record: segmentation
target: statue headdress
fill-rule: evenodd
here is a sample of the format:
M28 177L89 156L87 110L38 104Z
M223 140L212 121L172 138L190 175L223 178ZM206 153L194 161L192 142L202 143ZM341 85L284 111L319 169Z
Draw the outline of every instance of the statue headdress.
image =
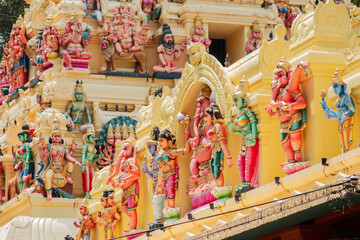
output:
M129 136L127 125L124 123L121 130L122 130L123 136L123 138L128 138Z
M86 102L87 96L85 92L83 91L82 82L81 80L77 80L76 83L75 88L73 94L73 99L74 103L76 101L75 94L75 93L79 93L78 92L83 94L83 97L82 102Z
M163 40L164 36L168 34L171 34L172 36L172 32L169 25L166 23L164 23L162 27L162 33L159 38L158 46L162 45L164 43Z
M86 207L86 209L89 205L89 203L87 197L84 197L84 198L81 203L80 206Z
M151 131L150 133L150 137L148 141L148 144L152 144L154 145L158 143L159 136L160 132L159 128L156 126L154 126Z
M112 124L110 123L107 130L107 138L113 138L114 136L114 130Z
M201 90L199 96L197 100L199 101L200 100L204 97L205 98L210 99L211 94L212 92L211 88L207 85L205 85Z
M78 18L76 13L74 12L76 11L73 11L70 16L70 21L73 22L78 22Z
M243 77L240 81L238 85L235 89L235 91L233 95L233 98L239 97L242 98L246 98L246 102L248 105L249 101L249 83L246 79L245 81L245 75L243 75Z
M278 74L277 73L285 70L287 72L290 70L291 66L289 62L283 57L282 57L278 63L275 70L274 69L274 74Z
M332 83L334 83L332 84L337 83L341 85L346 85L346 84L342 79L342 77L340 73L339 74L339 69L337 68L334 74L334 77Z
M53 127L52 134L61 134L60 129L60 124L59 120L57 116L56 115L53 121Z
M95 132L94 132L92 124L88 124L87 129L87 131L85 135L84 133L83 139L83 143L85 144L89 143L88 138L90 135L94 135L95 137ZM93 144L95 144L94 142Z
M121 129L119 124L116 124L115 129L115 138L121 138Z
M252 39L251 33L254 31L259 31L261 36L261 40L263 37L263 35L261 30L257 21L255 21L251 27L251 28L247 33L247 35L248 39Z
M45 22L45 27L51 27L52 25L52 19L49 17L48 17Z
M12 26L14 27L15 26L19 28L20 28L24 25L24 21L21 15L20 15L17 20L16 23Z

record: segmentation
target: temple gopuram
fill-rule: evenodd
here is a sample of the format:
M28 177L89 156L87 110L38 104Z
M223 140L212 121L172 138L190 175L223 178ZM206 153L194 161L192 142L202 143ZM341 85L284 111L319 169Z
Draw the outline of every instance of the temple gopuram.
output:
M185 239L256 239L261 240L318 239L359 239L360 191L360 120L358 113L360 94L360 9L348 0L307 1L302 0L24 0L29 6L13 25L0 65L0 239L93 240L128 239L180 240Z

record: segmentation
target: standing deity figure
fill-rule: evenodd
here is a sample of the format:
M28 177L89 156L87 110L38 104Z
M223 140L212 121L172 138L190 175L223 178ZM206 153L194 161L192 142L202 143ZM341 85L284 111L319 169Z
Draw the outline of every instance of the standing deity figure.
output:
M230 168L233 165L232 158L228 149L226 145L226 132L224 124L223 126L224 121L219 106L215 104L211 104L205 111L204 121L206 125L210 127L207 134L211 142L210 142L212 149L212 153L210 161L210 169L212 174L215 178L218 185L220 186L224 186L224 177L222 173L224 166L224 156L226 154L227 164Z
M248 31L248 39L246 43L245 49L246 55L257 49L261 47L262 43L262 35L259 27L257 22L255 22L251 28L252 29Z
M152 200L153 206L153 213L156 223L163 223L164 217L162 210L164 207L164 196L162 187L159 188L159 193L157 193L158 177L159 173L159 169L157 161L158 149L158 140L160 132L159 128L156 126L154 126L150 134L150 138L147 143L148 153L148 160L149 168L146 161L142 161L142 170L153 182L153 196Z
M22 127L22 131L18 133L18 137L21 142L22 142L22 146L15 152L15 166L20 163L23 167L23 168L20 174L19 180L18 180L20 191L21 192L26 188L30 187L31 183L32 185L34 181L34 170L35 168L31 150L30 145L32 141L29 126L25 123Z
M163 30L162 34L160 35L157 50L158 56L160 61L159 65L153 67L154 72L178 73L183 73L181 72L185 69L183 67L179 67L175 66L174 61L177 59L179 59L185 49L185 45L183 43L181 48L179 49L175 46L174 37L168 24L164 23L162 28Z
M73 185L73 181L70 176L74 168L74 164L80 167L83 166L71 156L76 149L76 143L73 143L70 151L67 150L64 144L60 131L60 126L59 121L56 116L53 122L53 129L51 137L50 137L48 146L46 148L44 143L40 140L37 144L39 148L40 152L40 157L42 161L48 161L44 170L45 182L45 187L47 195L47 200L52 200L52 187L54 186L60 188L64 187L68 183ZM65 160L70 161L65 165Z
M72 100L68 105L64 114L67 118L68 122L67 126L70 131L79 130L86 133L87 125L91 125L92 127L92 121L88 104L86 103L87 97L86 93L83 91L82 82L82 81L77 80L73 94L73 96ZM88 120L88 123L84 125L83 118L85 114Z
M73 60L81 58L82 59L87 59L87 62L92 56L92 54L84 50L84 47L89 43L91 39L90 30L88 27L85 30L84 35L82 35L82 24L78 20L77 15L73 13L70 21L66 22L65 29L65 33L59 38L59 42L65 49L61 51L61 54L64 59L64 65L66 69L71 70L75 67L79 68L88 69L88 64L81 61L74 66L73 65Z
M259 144L257 124L257 119L254 113L249 106L249 101L250 99L248 87L248 82L244 80L241 80L238 87L233 95L233 99L234 103L233 111L235 114L235 121L229 121L228 124L230 132L241 135L242 139L240 151L238 158L238 167L242 183L243 184L235 187L238 192L245 192L257 187L258 187L258 172L259 150Z
M96 156L97 151L95 147L95 138L96 140L95 134L91 125L88 125L87 129L87 133L83 136L83 141L82 156L81 161L82 165L81 169L83 184L84 196L90 199L91 198L89 194L92 188L92 182L94 175L96 167L96 161L102 157L102 153L99 154L99 156Z
M187 39L187 47L189 47L191 43L196 43L198 42L202 44L206 47L206 51L208 52L209 51L209 47L211 43L211 41L210 39L206 37L206 33L203 27L203 24L201 19L198 15L195 19L194 24L193 33L191 33L191 37Z
M91 17L98 20L99 26L102 27L103 27L103 21L101 9L101 4L100 0L82 0L82 1L85 5L85 12L87 17Z
M107 179L107 184L110 184L114 187L118 187L122 189L123 193L121 201L122 209L129 218L130 231L137 228L137 208L139 196L139 185L138 180L140 176L140 171L139 166L136 160L136 152L135 139L126 139L123 144L122 149L115 163L114 162L115 168L111 176Z
M282 58L277 65L277 67L274 71L274 79L271 84L272 89L271 100L271 104L266 106L266 110L270 116L276 116L280 122L280 128L281 144L285 154L288 163L300 161L303 159L301 151L302 143L302 130L306 124L306 101L299 87L302 74L308 75L308 71L309 65L304 62L299 62L296 68L292 68L288 61Z
M146 16L146 22L152 20L155 22L157 22L159 20L161 12L161 6L158 2L157 4L157 0L141 0L141 4L142 10L145 14Z
M324 89L321 94L322 99L321 106L323 107L326 118L334 119L338 120L338 129L340 137L342 152L348 151L353 142L352 136L353 122L353 116L356 110L354 102L351 96L346 92L348 85L343 81L338 69L337 68L332 82L333 90L338 97L336 100L336 110L333 110L328 107L324 99L326 96L326 92Z
M104 167L112 164L115 152L115 147L114 130L112 124L110 123L107 130L107 136L106 141L101 147L101 149L99 149L99 152L102 152L102 156L98 162L99 168L103 168Z
M114 201L114 191L112 190L104 190L101 199L100 199L103 210L102 212L98 211L98 216L97 223L104 226L105 234L105 239L112 239L114 234L116 225L118 224L121 218L121 216Z
M89 213L88 209L89 203L86 197L85 197L81 203L80 206L79 211L82 216L82 218L78 221L74 221L74 223L75 227L80 228L78 233L76 236L76 240L91 240L91 231L95 226L95 224Z

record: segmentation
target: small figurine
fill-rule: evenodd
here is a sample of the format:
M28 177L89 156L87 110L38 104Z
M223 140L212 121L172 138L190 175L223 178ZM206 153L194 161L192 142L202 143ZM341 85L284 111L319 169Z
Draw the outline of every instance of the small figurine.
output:
M252 29L248 31L248 40L247 40L245 49L246 55L257 49L261 47L262 43L262 35L259 27L256 21L253 25L251 28Z
M87 98L86 94L83 90L82 85L82 81L77 80L76 83L75 89L74 89L72 101L69 103L64 114L67 117L68 121L67 128L71 131L78 129L83 132L86 132L87 126L87 125L91 125L92 127L92 121L89 108L87 103L86 102ZM89 122L85 125L83 125L83 117L85 113Z
M159 3L157 3L157 0L141 0L141 4L142 10L145 14L146 16L146 22L150 21L151 20L155 22L156 22L159 20L161 12L161 7Z
M99 156L96 156L97 151L95 147L95 140L96 138L91 125L88 125L87 129L87 133L83 136L83 145L84 143L82 150L82 165L81 169L83 184L84 195L85 197L90 199L91 198L89 194L92 188L92 181L94 176L95 170L96 167L95 162L102 157L102 153L99 154Z
M164 32L160 35L157 50L158 55L160 60L160 64L156 66L153 67L154 72L178 73L183 73L181 72L185 69L183 67L179 67L175 66L174 61L177 59L179 59L185 49L185 45L183 43L181 48L179 49L175 46L174 37L168 24L164 23L162 28Z
M121 218L121 216L114 202L114 191L112 190L104 190L101 199L100 199L103 210L102 212L98 211L98 216L97 223L104 226L105 234L105 239L112 239L113 237L116 225L118 224Z
M276 5L278 12L279 15L278 15L282 21L282 24L285 25L286 20L288 16L289 10L290 12L290 7L288 3L287 4L286 0L278 0L276 4Z
M98 20L99 25L102 29L103 25L103 20L101 10L101 1L99 0L82 0L82 1L85 5L85 12L87 17L91 17Z
M248 82L244 80L241 80L238 87L233 95L234 107L233 109L235 113L235 121L228 121L229 130L233 132L242 136L242 140L240 152L238 158L238 167L242 183L243 184L235 187L237 191L241 192L245 192L257 187L258 187L258 174L259 148L259 143L257 125L257 119L254 113L249 106L249 100L250 98L248 88Z
M203 27L203 24L201 19L198 15L195 19L194 24L194 28L190 38L188 38L187 43L187 47L189 47L191 43L195 43L199 42L205 46L206 47L206 51L209 52L209 47L211 43L211 41L210 39L206 37L206 33Z
M122 201L121 199L122 206L122 210L128 215L129 219L130 230L133 230L137 228L137 208L139 196L139 186L138 179L140 176L140 170L138 164L136 160L136 152L135 139L127 139L124 143L121 151L116 161L113 165L115 165L114 171L107 181L107 184L110 184L114 187L118 187L123 190Z
M74 223L75 227L80 228L78 233L76 236L76 240L90 240L91 238L91 231L95 226L95 224L89 213L88 209L89 203L86 197L85 197L82 202L81 202L79 211L82 216L81 220L78 222L79 221L74 221Z
M45 179L44 183L47 194L47 200L52 200L52 187L55 186L58 188L62 188L68 183L73 185L73 181L70 176L74 168L74 164L80 167L83 165L76 160L71 156L76 149L76 143L73 143L69 152L63 144L63 140L60 131L59 119L56 116L53 123L53 131L51 136L47 148L41 139L37 144L40 151L40 157L42 161L47 161L46 167L45 167L43 175ZM69 163L65 164L65 160L69 161Z
M321 93L322 100L321 105L323 107L326 118L335 119L339 121L338 132L339 130L342 151L343 153L348 151L353 142L352 135L353 121L352 117L356 111L356 108L353 100L351 96L346 93L347 88L347 84L343 81L338 69L337 68L332 82L333 90L338 96L336 100L336 110L333 110L327 107L327 105L324 99L326 96L326 92L324 89Z
M142 161L142 170L153 182L153 196L152 200L153 206L153 213L156 223L163 223L164 217L162 210L164 207L164 196L163 191L161 185L159 189L159 193L156 192L157 190L159 170L157 161L158 145L158 140L160 132L159 128L156 126L154 126L150 134L150 138L147 143L148 152L149 168L148 167L146 161Z
M288 163L300 161L303 159L301 151L302 143L302 130L306 125L306 101L299 88L300 80L303 73L308 77L309 69L308 71L309 65L304 62L299 62L296 68L291 68L291 66L286 59L282 58L279 62L276 69L274 71L275 78L272 82L271 104L266 106L266 110L270 116L276 116L280 122L280 128L281 144L285 154Z
M18 135L19 140L21 141L23 145L16 151L15 155L15 159L17 163L22 163L23 167L22 171L21 172L19 180L19 184L20 192L21 192L26 188L33 184L34 180L34 168L35 170L34 162L31 151L30 145L32 141L30 134L30 130L29 125L25 124L22 126L22 130ZM16 163L15 166L17 165Z
M73 13L70 21L66 22L65 29L65 33L59 38L59 42L61 46L65 47L65 49L61 51L61 54L64 59L64 65L67 70L73 70L74 67L81 69L88 69L88 62L92 55L91 53L84 50L84 47L89 44L90 40L91 40L91 36L89 31L85 31L84 36L81 35L82 31L82 24L78 20L77 15ZM82 59L80 62L77 62L79 58Z

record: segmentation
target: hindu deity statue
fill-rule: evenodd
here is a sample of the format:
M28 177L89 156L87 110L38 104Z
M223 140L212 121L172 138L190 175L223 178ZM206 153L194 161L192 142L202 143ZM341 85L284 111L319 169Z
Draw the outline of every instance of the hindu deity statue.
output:
M274 79L271 84L272 89L271 100L271 104L266 106L265 108L270 116L276 116L280 123L280 129L281 145L284 151L288 163L301 161L303 158L301 151L302 143L302 131L306 124L306 113L305 109L307 104L305 99L299 87L301 77L304 75L308 76L309 72L309 65L304 62L299 62L296 68L292 68L288 61L286 59L282 58L277 65L277 67L274 71Z
M210 39L206 37L206 33L203 27L203 24L201 19L198 15L195 19L194 24L193 32L191 35L191 37L187 39L187 48L191 43L195 43L199 42L205 46L207 52L209 51L209 47L211 43L211 41Z
M41 63L47 62L48 59L54 59L58 57L59 55L58 51L59 49L59 39L58 41L59 34L52 23L52 19L48 18L45 23L45 26L42 32L42 37L41 46L38 50L41 60L37 60L43 62Z
M337 68L332 82L333 90L338 97L336 100L336 110L333 110L328 107L324 99L326 96L326 92L324 89L321 93L322 100L321 105L323 107L326 118L334 119L338 120L338 129L340 136L342 152L348 151L353 142L352 136L353 120L353 116L356 110L354 102L351 96L346 92L348 85L343 81L338 69Z
M161 6L158 2L157 0L141 0L141 4L142 10L145 14L146 16L146 22L152 20L156 22L159 20L161 12Z
M148 153L147 157L148 159L148 165L146 161L142 161L142 170L153 182L153 196L152 200L153 206L153 214L156 222L154 225L160 224L164 221L164 216L162 210L164 207L164 196L161 184L159 188L159 193L157 193L158 177L159 173L159 169L157 161L158 149L158 140L160 132L159 128L156 126L154 126L150 134L150 137L147 143Z
M80 206L79 211L82 216L82 218L78 221L74 221L74 223L75 227L80 228L78 233L76 236L76 240L91 240L91 231L95 226L95 224L89 213L88 209L89 203L86 197L85 197L81 203Z
M3 66L0 66L0 85L1 89L5 88L9 88L10 87L9 80L9 73L7 69L7 67L5 63L5 61ZM2 61L1 64L3 63Z
M262 43L262 35L259 27L257 23L255 22L251 28L252 29L248 31L248 39L246 43L245 49L246 55L257 49L261 47Z
M64 114L67 118L68 122L67 126L70 131L79 130L86 133L87 125L91 125L92 127L92 121L88 104L86 102L87 96L83 89L82 85L82 81L77 80L73 94L73 98L72 100L68 105ZM87 124L84 124L83 119L84 115L86 115L88 122Z
M84 47L90 42L91 38L90 29L87 27L85 30L84 35L82 35L82 24L78 20L77 15L73 13L71 16L71 20L66 23L65 28L65 33L59 38L59 42L65 49L61 51L61 54L64 59L64 65L66 69L71 70L75 67L81 69L88 69L88 60L92 57L91 53L84 50ZM86 65L84 61L77 62L78 59L86 60Z
M85 12L87 17L91 17L98 20L99 26L102 27L103 27L103 20L101 10L101 4L100 0L82 0L82 1L85 5Z
M257 187L258 187L258 172L259 150L259 143L257 125L257 119L254 113L249 106L250 95L248 89L248 82L244 80L241 80L233 96L234 105L233 110L235 117L234 121L229 121L228 124L230 132L241 135L242 139L241 146L238 158L238 167L242 183L243 184L235 187L238 192L245 192Z
M99 152L102 152L102 156L97 162L99 168L103 168L104 167L112 164L115 152L115 145L114 130L112 124L110 123L107 130L107 135L106 142L100 147Z
M210 169L212 174L215 178L218 185L223 187L224 183L224 177L222 173L224 166L224 155L226 155L227 163L228 167L232 167L233 163L232 162L232 158L228 149L226 145L227 141L226 140L226 132L224 124L223 126L224 121L220 109L218 105L212 103L205 111L204 121L207 126L212 126L207 130L207 135L211 141L212 153L210 161Z
M159 57L160 63L159 65L153 67L154 72L178 73L183 73L181 72L185 69L183 67L179 67L175 66L174 61L177 59L179 59L185 49L185 44L182 44L182 47L179 49L175 46L174 37L168 24L164 23L162 28L163 30L162 34L160 35L158 44L157 51Z
M123 189L123 193L121 201L121 205L122 209L129 219L130 230L135 230L137 226L137 208L139 196L139 185L138 180L140 176L140 171L139 166L136 160L136 152L135 139L128 139L123 142L121 153L120 153L114 164L115 168L113 172L107 181L107 184L111 184L113 187L117 187Z
M95 134L91 125L88 125L87 129L87 133L83 136L83 141L82 156L81 160L82 164L81 170L83 183L84 196L90 199L91 198L89 194L92 188L92 182L94 175L96 167L96 161L102 157L102 153L99 154L99 156L96 155L97 151L95 147L95 138L96 140Z
M47 195L47 200L52 200L52 187L62 188L68 183L73 185L73 181L70 176L74 168L74 164L82 168L82 164L74 159L72 156L73 153L76 149L76 143L73 142L70 150L67 150L65 146L61 135L59 121L56 116L53 123L53 130L47 146L40 139L37 144L39 148L40 152L40 157L42 161L48 161L44 170L43 168L45 179L44 183ZM65 160L70 161L65 164Z
M21 142L22 142L22 146L15 152L15 166L20 163L23 167L18 182L21 193L26 187L29 187L33 184L34 180L34 170L35 168L31 150L30 145L32 141L30 133L30 129L28 125L25 123L22 127L22 131L18 133L18 137Z
M115 145L116 143L116 142L127 139L126 135L127 137L126 131L127 133L127 127L125 123L124 122L125 128L123 125L122 130L119 124L116 124L115 129L115 135L114 137L115 141ZM125 137L125 139L122 139L122 135L126 136ZM123 135L122 133L123 131Z
M118 224L121 218L121 217L120 213L119 213L114 201L114 190L104 190L101 199L100 199L103 210L102 212L98 211L98 216L97 223L104 226L105 234L105 239L112 239L113 237L116 225Z
M282 21L282 24L285 25L286 20L290 11L290 7L288 3L287 4L286 0L278 0L276 4L276 5L278 12L279 15L278 15Z

